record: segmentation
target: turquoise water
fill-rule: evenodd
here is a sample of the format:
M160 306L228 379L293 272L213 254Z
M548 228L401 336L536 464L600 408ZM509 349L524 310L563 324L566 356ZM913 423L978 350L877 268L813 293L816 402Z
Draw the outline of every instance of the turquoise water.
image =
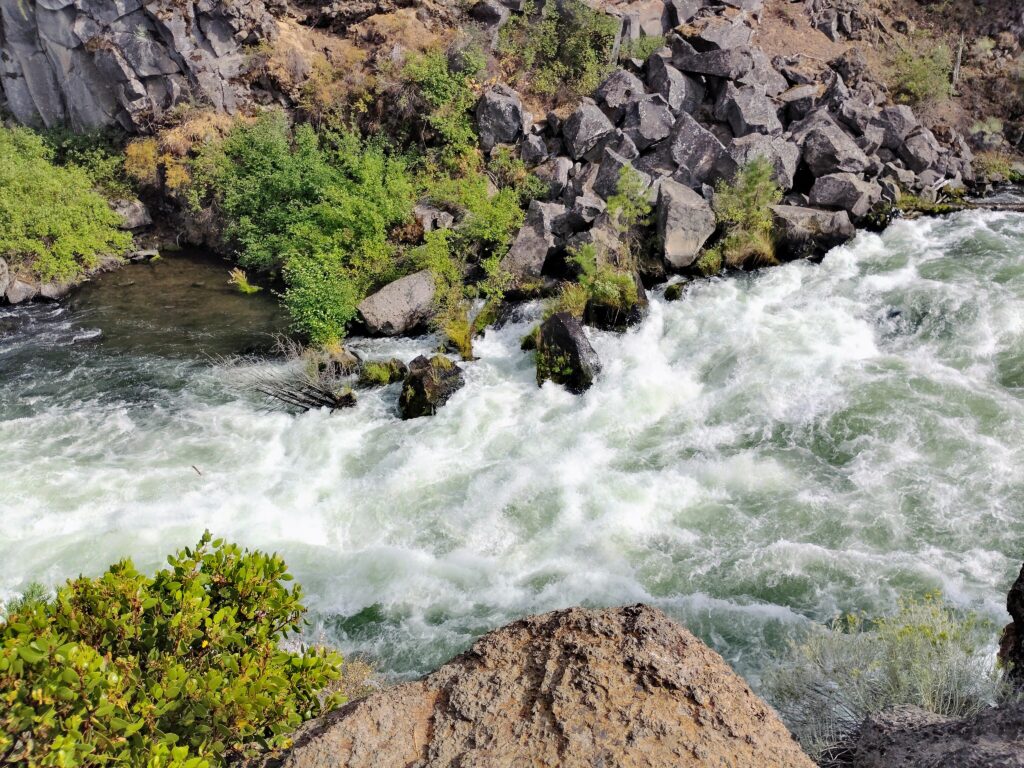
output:
M53 583L131 553L141 567L157 567L172 547L193 542L204 529L284 554L307 590L317 633L401 676L425 672L467 645L476 635L524 614L575 604L653 603L679 618L752 678L801 626L851 610L886 611L902 592L942 591L951 601L1002 622L1004 595L1024 556L1024 216L976 212L946 219L896 223L882 236L863 234L818 264L796 263L735 278L694 283L679 302L665 303L655 291L649 319L625 335L592 334L606 370L583 398L535 382L531 357L518 349L527 321L488 331L466 371L468 385L434 418L403 422L396 416L397 387L363 394L355 410L294 416L271 412L244 390L246 376L277 364L224 365L209 356L259 346L282 322L265 296L194 337L180 330L217 303L182 309L176 296L194 289L189 279L159 292L166 304L147 308L145 344L113 287L96 286L89 303L68 309L3 310L0 343L0 594L11 594L32 579ZM428 339L356 343L365 355L411 356L436 344ZM147 284L135 266L117 274Z

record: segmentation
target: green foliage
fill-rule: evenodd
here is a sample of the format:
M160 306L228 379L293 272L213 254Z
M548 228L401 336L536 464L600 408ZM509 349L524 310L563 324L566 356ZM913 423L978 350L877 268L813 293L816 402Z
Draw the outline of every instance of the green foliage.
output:
M558 297L550 308L549 313L554 314L561 312L565 312L579 319L583 318L587 304L590 299L590 293L586 286L579 283L565 283L561 287Z
M445 51L437 50L410 57L404 68L404 77L417 87L429 111L424 120L437 134L442 162L448 167L463 168L475 165L477 137L470 111L478 99L473 87L475 77L484 69L485 59L478 50L471 49L460 52L458 69L453 68Z
M620 243L619 264L632 267L636 260L636 250L640 227L647 226L652 208L647 198L647 188L641 175L629 166L623 166L620 170L615 193L607 201L607 212L615 229L619 236Z
M610 70L612 63L612 54L618 22L605 14L592 9L580 0L568 0L564 3L546 2L538 13L535 2L527 0L521 14L514 15L500 32L498 50L514 84L543 96L563 95L567 100L578 98L593 91Z
M367 361L361 364L359 375L359 384L366 387L381 387L404 379L403 371L404 366L396 359L385 361Z
M262 290L261 286L254 285L250 282L244 270L236 268L230 271L228 283L234 286L242 293L248 295L254 294Z
M237 125L223 142L206 146L196 167L197 190L208 189L228 222L226 236L238 245L241 264L262 269L282 269L287 287L283 298L297 328L319 344L340 339L359 302L374 286L399 276L390 231L410 217L415 193L405 162L379 143L363 140L352 132L326 132L319 138L308 125L291 129L282 113L270 112L251 123Z
M636 305L639 299L636 283L631 272L617 268L600 258L594 244L583 244L570 254L569 259L580 271L578 282L564 284L557 299L547 309L546 315L564 311L578 318L582 318L589 303L623 312L628 311Z
M129 561L118 562L99 578L80 577L65 584L50 601L36 599L14 606L0 629L0 762L30 766L146 766L150 768L211 768L261 749L283 746L296 726L339 702L339 695L321 696L326 686L338 678L341 661L338 655L320 650L282 651L280 643L287 633L298 631L304 612L299 586L286 587L291 578L281 557L246 551L206 535L193 550L188 548L168 558L168 566L151 577L139 573Z
M96 190L109 199L120 199L133 196L133 192L126 173L121 139L106 131L93 131L76 133L65 127L47 129L42 135L44 142L52 150L54 163L63 166L72 165L82 168L87 174Z
M619 55L621 60L636 59L646 61L653 53L666 45L666 38L663 36L642 36L636 39L626 42L621 46Z
M771 207L782 200L782 191L772 178L773 168L765 158L758 157L739 169L731 182L720 180L716 186L713 206L719 223L725 225L725 234L718 247L721 259L730 267L737 268L744 266L762 266L776 263L772 234L773 222Z
M706 277L710 277L719 274L723 268L723 260L721 248L715 247L706 250L699 256L695 263L695 268L699 274Z
M894 57L891 69L890 86L896 99L905 103L914 104L947 100L951 93L951 77L953 66L952 55L948 46L944 44L935 44L932 40L923 54L910 50L902 50Z
M512 149L507 146L497 146L491 153L488 163L488 169L500 188L510 188L518 194L521 204L525 204L532 200L546 197L549 189L548 184L529 171L521 158L517 157Z
M54 152L39 136L26 129L9 129L0 127L0 255L7 259L15 270L29 273L43 281L76 279L89 269L96 267L104 255L120 255L131 246L131 236L117 229L121 219L93 189L93 181L85 170L73 164L62 168L53 164Z
M993 630L973 616L960 614L934 594L919 601L901 601L897 614L872 621L849 615L826 630L816 631L791 648L790 658L766 678L772 699L795 735L812 755L825 760L841 752L852 734L867 716L897 705L914 705L943 716L966 717L1008 695L1008 687L993 666L986 649Z

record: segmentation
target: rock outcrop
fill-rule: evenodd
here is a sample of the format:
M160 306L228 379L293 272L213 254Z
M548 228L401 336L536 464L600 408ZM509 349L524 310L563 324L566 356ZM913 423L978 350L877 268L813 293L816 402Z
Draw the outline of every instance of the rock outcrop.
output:
M403 419L411 419L435 414L465 383L464 375L458 366L445 356L438 354L431 358L420 355L409 363L399 400L399 409Z
M242 2L203 0L0 0L0 92L8 109L20 123L39 126L67 124L77 129L118 126L130 132L144 132L166 112L181 103L201 103L232 113L245 96L244 86L236 81L246 63L246 47L273 40L278 29L274 14L284 11L283 0L249 0Z
M590 388L601 369L600 361L578 320L567 312L560 312L552 315L540 326L536 349L538 386L549 380L566 387L569 391L578 394Z
M706 645L654 608L639 606L593 611L576 608L524 619L482 637L470 649L421 680L381 691L307 724L294 736L294 745L287 753L262 761L263 768L421 768L449 766L559 766L563 768L630 766L812 768L814 764L806 757L773 711Z
M391 336L405 334L422 327L433 313L435 289L435 282L430 270L422 270L390 283L365 299L358 306L359 316L367 331L372 335Z

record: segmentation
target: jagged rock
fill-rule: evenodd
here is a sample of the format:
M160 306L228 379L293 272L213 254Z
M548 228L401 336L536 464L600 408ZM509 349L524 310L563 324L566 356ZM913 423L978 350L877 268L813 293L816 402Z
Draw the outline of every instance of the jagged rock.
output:
M775 69L767 55L759 49L755 48L750 50L751 60L751 69L736 79L738 83L756 88L759 93L772 97L779 95L789 87L789 83L784 76Z
M421 327L432 316L435 291L435 282L430 270L422 270L388 284L375 293L364 299L358 306L359 315L368 332L373 335L395 336L408 333Z
M152 219L145 205L137 199L112 201L110 205L117 214L121 216L122 221L120 225L121 229L131 231L144 229L152 224Z
M636 293L636 302L627 307L623 307L607 304L597 299L591 298L587 303L584 314L584 321L587 325L610 331L621 331L627 328L640 323L646 315L649 308L649 301L639 274L635 272L632 275Z
M36 298L39 294L39 286L16 277L10 280L5 293L8 303L14 305L26 302Z
M665 98L659 94L654 94L633 102L627 106L622 124L624 133L629 137L639 152L670 135L675 119Z
M657 234L662 247L663 260L674 269L683 269L690 266L695 262L702 247L715 232L716 220L713 210L705 199L688 187L669 179L663 179L660 183L657 205Z
M600 140L614 131L614 126L605 114L593 101L585 99L575 111L566 120L562 129L563 137L569 156L576 160L580 159L597 145Z
M846 211L827 211L791 205L777 205L772 207L775 241L777 255L785 259L810 258L821 256L829 250L855 237L856 231Z
M556 227L567 234L584 231L606 210L606 205L603 199L592 193L585 193L576 197L570 210L556 223Z
M706 89L703 84L696 79L682 73L671 64L668 58L656 52L646 62L647 76L647 83L651 91L662 95L673 112L683 111L693 114L703 101Z
M849 173L836 173L818 177L815 181L809 195L811 204L829 208L834 208L847 211L854 220L862 219L869 213L872 206L881 199L881 189L877 183L866 181L856 175Z
M261 0L239 3L122 0L118 2L22 2L18 0L0 0L0 48L4 53L0 68L0 88L14 117L23 124L52 126L66 124L76 129L117 125L129 131L145 130L179 103L199 102L233 113L245 95L246 86L239 77L246 59L245 47L260 41L273 41L277 35L276 15L284 13L283 4Z
M421 203L413 207L413 216L425 232L451 228L454 224L455 219L453 215L447 211L431 205Z
M38 291L38 298L44 299L50 301L57 301L66 296L74 287L76 283L69 281L52 281L45 283L40 283Z
M852 768L1024 768L1024 750L1021 746L1021 735L1024 731L1024 704L1014 702L995 709L986 709L973 716L961 719L937 715L912 706L898 707L870 717L861 727L848 764Z
M500 30L507 22L510 16L510 9L502 3L497 0L479 0L470 10L470 15L485 26L495 28L495 31Z
M8 264L6 260L0 257L0 299L4 298L10 284L11 280L10 272Z
M910 136L899 145L897 152L899 156L906 164L909 169L915 172L920 173L935 166L941 152L941 148L931 131L922 128Z
M805 135L802 141L803 159L814 176L817 177L839 172L862 173L870 167L870 160L847 133L829 117L816 123Z
M358 383L362 386L367 387L383 386L404 380L408 373L408 367L401 359L393 358L389 360L366 361L360 362Z
M468 650L423 679L388 688L302 726L286 753L262 765L286 768L405 768L551 766L582 768L629 766L813 768L774 711L752 692L718 654L658 610L643 605L599 610L569 609L523 619L482 637Z
M707 16L693 21L679 30L685 40L698 52L705 52L731 49L742 46L749 46L753 35L753 30L745 21L742 15L737 15L731 18L724 16Z
M555 221L566 214L566 206L556 203L544 203L535 200L531 202L523 223L510 249L501 261L501 269L511 276L513 285L518 288L524 288L529 283L540 279L545 262L556 246Z
M556 198L561 195L569 182L569 173L574 163L567 157L561 156L550 159L535 169L534 174L549 184L549 198Z
M536 360L538 385L550 380L576 394L581 394L591 386L601 369L600 361L578 320L566 312L552 314L541 326L537 341Z
M755 133L733 140L728 148L729 155L737 166L742 166L761 156L771 164L773 171L773 180L785 191L792 189L800 158L800 149L796 144L781 136L770 136Z
M607 115L615 124L621 120L627 106L646 94L644 83L634 74L622 69L618 69L605 79L595 92L595 96L599 102L605 105Z
M1019 688L1024 687L1024 565L1008 592L1006 606L1012 620L1004 629L999 648L999 659L1007 668L1009 677Z
M443 355L438 354L429 359L421 355L410 362L399 400L399 408L402 419L406 420L435 414L465 383L464 376L459 366Z
M717 177L730 175L733 169L732 162L720 140L687 113L681 113L676 121L672 134L667 141L671 159L677 168L674 178L687 186L696 188Z
M620 175L625 168L630 168L638 175L645 189L650 184L651 180L649 176L642 172L635 169L629 160L610 149L606 149L601 163L593 184L593 192L597 195L606 200L616 193L619 183Z
M515 143L523 133L524 121L524 113L521 99L516 91L502 84L497 84L485 91L478 102L476 109L476 118L481 147L486 151L490 151L497 143Z
M330 347L312 352L312 358L315 362L318 373L328 378L339 378L353 373L361 367L361 360L358 355L346 347Z
M536 166L545 161L548 156L548 147L542 136L535 134L529 134L523 140L520 147L520 158L530 167Z
M749 86L738 88L729 82L719 96L715 108L715 118L728 122L735 136L741 137L751 133L781 134L784 128L778 116L778 107L773 101Z
M683 39L675 36L671 41L673 65L684 73L694 73L733 80L737 80L748 74L754 69L755 64L751 49L745 46L702 53L698 52Z

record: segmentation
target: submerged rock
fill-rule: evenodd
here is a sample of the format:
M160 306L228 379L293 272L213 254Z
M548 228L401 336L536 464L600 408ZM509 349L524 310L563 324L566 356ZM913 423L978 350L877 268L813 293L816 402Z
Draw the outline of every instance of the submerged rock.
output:
M565 768L592 768L596 766L715 766L781 768L814 768L775 714L728 666L718 654L656 609L640 605L602 610L569 609L524 619L481 637L470 649L423 679L380 691L304 725L294 737L294 746L280 756L260 763L267 768L390 768L460 766L561 766Z
M422 270L390 283L365 299L358 305L358 312L369 334L391 336L405 334L421 327L431 317L434 307L435 282L430 270Z
M560 312L551 316L541 325L536 348L538 386L548 379L565 387L576 395L589 389L601 369L600 361L578 320L567 312Z
M384 386L404 380L408 373L408 366L402 361L396 358L388 360L381 360L363 361L359 368L358 382L360 386L369 387Z
M403 419L409 419L432 415L449 400L451 396L465 384L464 376L459 366L443 355L436 355L429 359L421 354L409 364L399 402L399 408Z

